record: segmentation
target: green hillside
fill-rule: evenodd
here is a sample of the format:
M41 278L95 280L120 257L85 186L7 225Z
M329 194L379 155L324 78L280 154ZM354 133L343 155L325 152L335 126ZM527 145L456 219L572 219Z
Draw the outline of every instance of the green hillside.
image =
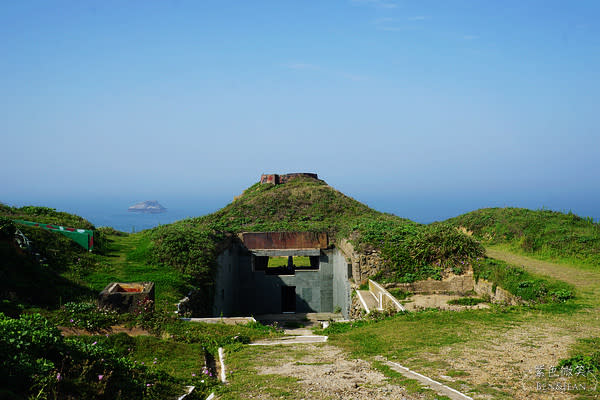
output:
M5 268L0 272L5 279L0 287L7 294L11 287L27 286L27 282L47 282L50 276L66 284L72 282L72 290L64 290L64 295L52 293L52 301L45 299L44 304L55 304L101 289L112 280L151 280L159 282L156 292L173 301L186 295L191 287L203 289L210 294L216 267L216 257L220 246L227 238L244 231L302 231L327 232L332 243L345 238L351 241L358 252L378 250L387 265L381 277L389 280L410 281L432 277L440 280L446 270L460 273L474 259L483 255L484 250L478 242L447 224L423 225L392 215L376 211L334 189L321 180L301 177L280 185L255 184L248 188L233 202L213 214L184 220L135 234L129 235L105 228L95 229L95 247L93 254L88 253L66 237L39 228L19 226L20 230L29 237L49 268L38 268L9 246L3 247L3 258L16 265L28 265L26 278L15 275L19 268ZM78 216L43 207L28 206L19 208L0 205L0 219L23 219L89 229L95 228L90 222ZM42 304L34 298L17 294L18 298L29 304Z
M540 258L597 267L600 263L600 224L596 223L590 218L583 218L571 213L564 213L547 210L532 210L521 208L488 208L474 211L445 221L456 227L461 227L472 233L475 238L485 244L505 247L512 251Z
M184 220L168 225L157 227L143 234L150 235L153 245L148 249L151 262L168 264L179 269L198 283L207 282L215 267L214 262L218 243L229 235L246 231L304 231L327 232L332 241L348 238L358 251L378 249L388 265L383 277L392 280L411 280L442 276L443 271L468 264L475 258L484 255L484 250L477 241L446 224L422 225L409 220L376 211L332 188L323 181L302 177L280 185L256 184L245 190L242 195L221 210L206 216Z

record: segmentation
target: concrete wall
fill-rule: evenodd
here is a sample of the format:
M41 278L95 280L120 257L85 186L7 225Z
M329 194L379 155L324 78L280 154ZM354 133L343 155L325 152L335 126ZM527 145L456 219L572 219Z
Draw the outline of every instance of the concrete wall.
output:
M333 312L337 306L341 308L343 315L347 317L350 309L350 284L348 280L348 267L345 257L336 249L321 251L319 269L309 270L296 270L294 275L269 275L262 271L253 271L252 262L252 255L241 245L234 243L231 247L222 252L217 259L219 266L216 277L213 316L234 316L282 313L282 286L295 286L296 300L296 312Z
M213 315L218 316L222 315L227 316L235 314L237 306L239 302L239 279L237 279L236 274L239 270L239 247L236 243L229 248L225 249L217 258L218 265L215 283L215 290L213 306Z
M351 294L350 277L352 265L348 261L343 253L336 249L332 251L333 255L333 310L335 310L338 306L345 318L349 317L351 305Z
M474 290L474 279L471 271L463 275L453 275L440 281L431 279L409 283L395 283L383 285L386 289L395 288L399 288L405 291L420 294L451 293L461 294L462 295Z

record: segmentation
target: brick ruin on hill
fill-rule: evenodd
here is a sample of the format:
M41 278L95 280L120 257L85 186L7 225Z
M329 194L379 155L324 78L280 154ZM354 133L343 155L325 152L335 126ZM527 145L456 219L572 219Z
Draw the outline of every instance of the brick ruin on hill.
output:
M318 179L318 175L314 173L290 173L286 174L262 174L260 182L262 184L272 184L276 185L280 184L284 184L291 180L295 178L302 177L306 177L314 179Z

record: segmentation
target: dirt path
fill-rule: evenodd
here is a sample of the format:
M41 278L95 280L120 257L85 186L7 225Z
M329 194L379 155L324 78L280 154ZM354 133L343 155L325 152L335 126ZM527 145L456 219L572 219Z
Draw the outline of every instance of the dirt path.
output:
M501 326L482 329L473 321L477 334L470 340L441 347L434 352L422 352L411 358L398 361L420 373L456 388L476 399L585 399L600 398L600 390L581 393L539 390L538 384L545 382L536 376L536 366L549 368L568 356L570 348L579 338L600 337L600 273L537 260L489 248L488 256L525 268L531 272L564 281L575 286L577 291L576 303L581 307L571 312L546 312L524 309L518 321L510 321ZM307 343L286 345L246 347L230 356L235 373L231 377L231 392L223 395L222 399L388 399L412 399L425 397L418 394L407 394L402 387L392 384L365 360L350 360L343 351L327 343Z
M419 395L408 395L402 387L391 383L382 373L372 368L369 362L358 359L348 359L342 350L327 344L291 344L290 345L246 347L241 351L228 356L234 370L238 368L243 358L244 374L236 372L229 378L230 386L239 386L243 391L236 390L222 395L221 399L300 399L323 400L327 399L362 400L381 400L385 399L412 400L424 398ZM278 381L281 377L292 378L293 384L287 383L285 387ZM263 380L270 380L269 391L262 384ZM245 383L246 378L249 382Z
M115 325L107 329L103 329L99 331L95 332L91 332L84 329L72 327L64 327L60 326L59 329L64 336L85 336L104 335L121 333L125 333L130 336L150 336L151 334L147 331L141 328L137 327L127 327L123 325Z
M536 375L536 368L540 366L547 368L557 365L558 361L569 356L569 350L578 338L585 338L600 335L600 272L579 269L575 267L542 261L494 249L487 248L487 256L525 268L535 274L551 277L575 285L577 297L576 302L582 306L576 313L535 313L525 314L527 320L516 324L500 334L492 330L467 343L442 348L438 354L429 354L429 361L447 362L449 370L465 371L466 377L461 378L480 393L473 398L550 399L597 398L598 390L578 395L574 393L557 391L539 391L537 384L542 381ZM424 368L425 373L435 374L435 370Z
M488 257L504 261L511 264L523 267L531 272L541 275L548 276L571 284L579 288L587 288L591 287L595 289L600 289L600 272L579 269L579 268L561 264L557 264L507 252L505 251L492 248L486 248L486 253Z

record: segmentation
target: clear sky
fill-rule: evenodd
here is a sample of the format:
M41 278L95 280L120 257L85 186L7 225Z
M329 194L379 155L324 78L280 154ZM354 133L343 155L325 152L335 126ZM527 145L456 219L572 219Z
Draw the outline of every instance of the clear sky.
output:
M508 205L573 211L600 218L600 131L600 1L398 1L393 0L243 1L4 1L0 7L0 138L2 158L0 202L17 205L30 203L60 206L65 201L93 202L99 199L163 200L224 203L259 179L261 172L315 172L336 188L376 208L418 220L442 219L481 207Z

